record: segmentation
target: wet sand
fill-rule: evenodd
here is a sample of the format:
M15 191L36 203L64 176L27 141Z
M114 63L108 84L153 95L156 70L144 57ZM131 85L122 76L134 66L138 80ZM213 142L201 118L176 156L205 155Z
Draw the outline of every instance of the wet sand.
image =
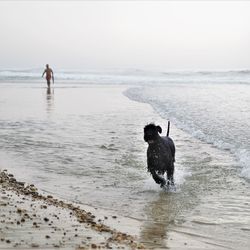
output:
M170 135L175 141L177 149L175 178L178 192L163 192L153 181L151 177L146 171L146 145L142 139L143 126L152 121L166 129L166 115L160 116L149 104L133 102L122 94L126 87L84 86L80 88L57 88L53 94L46 93L46 89L32 88L5 88L1 93L7 100L2 97L1 110L2 128L1 141L3 146L0 155L1 167L8 169L9 173L14 173L16 178L26 183L18 183L5 172L0 191L0 213L1 217L0 240L0 249L12 248L25 249L33 248L46 249L60 248L65 249L114 248L136 249L141 247L140 242L148 249L241 249L249 249L249 206L250 202L249 185L244 179L238 177L237 163L230 154L204 142L195 139L190 135L176 128L172 121ZM34 183L39 191L33 186L28 183ZM87 133L82 128L88 128Z
M50 248L73 249L144 249L144 246L137 241L136 237L120 231L114 228L122 228L119 223L123 224L122 219L115 215L105 214L95 208L95 214L82 208L80 206L57 199L50 195L41 194L34 185L17 181L12 174L7 173L7 170L0 171L0 220L1 224L0 233L0 249L10 249L15 248L19 249L28 248L46 249ZM113 225L113 227L106 225L108 224ZM123 229L126 231L126 224ZM131 227L133 222L131 220Z

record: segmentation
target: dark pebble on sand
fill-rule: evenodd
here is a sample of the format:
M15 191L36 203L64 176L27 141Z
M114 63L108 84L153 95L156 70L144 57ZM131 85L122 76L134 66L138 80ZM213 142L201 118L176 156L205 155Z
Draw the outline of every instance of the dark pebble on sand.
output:
M32 242L31 247L38 248L40 246L38 244L34 243L33 244Z
M25 183L23 182L17 182L18 185L23 186L24 186Z
M48 235L46 235L45 238L49 239L51 237Z
M45 222L48 222L49 220L46 216L44 219Z
M22 211L19 207L17 210L17 213L21 213Z

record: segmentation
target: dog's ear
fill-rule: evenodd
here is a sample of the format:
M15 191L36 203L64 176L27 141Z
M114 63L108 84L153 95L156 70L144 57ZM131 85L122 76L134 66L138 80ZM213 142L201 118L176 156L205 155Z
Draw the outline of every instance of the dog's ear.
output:
M161 134L162 133L162 129L159 125L156 127L159 133Z

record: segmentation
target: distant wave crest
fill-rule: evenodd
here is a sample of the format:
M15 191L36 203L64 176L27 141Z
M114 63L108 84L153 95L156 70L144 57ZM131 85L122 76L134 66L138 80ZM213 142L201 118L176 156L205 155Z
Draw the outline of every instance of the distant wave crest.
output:
M163 72L149 71L137 69L128 69L124 70L118 69L113 69L109 70L88 70L84 71L76 70L54 70L55 76L57 80L67 81L68 80L92 83L103 84L121 84L146 85L150 84L183 83L232 83L250 83L250 70L222 71L169 71ZM42 68L36 68L34 69L26 69L22 70L14 69L10 69L0 70L0 81L19 80L25 80L29 81L40 80L43 70Z

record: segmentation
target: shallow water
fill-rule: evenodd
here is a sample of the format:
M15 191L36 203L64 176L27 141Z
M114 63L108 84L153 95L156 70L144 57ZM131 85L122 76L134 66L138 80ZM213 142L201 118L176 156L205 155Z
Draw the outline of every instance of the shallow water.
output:
M163 117L167 117L173 121L180 128L191 134L195 137L224 150L228 150L233 153L242 166L242 176L250 180L250 135L249 131L250 123L250 84L243 84L233 83L227 84L223 83L201 84L188 84L163 84L156 87L152 86L132 88L125 93L133 99L151 104L154 109Z
M214 90L214 86L191 86L191 89L182 85L171 86L143 87L132 88L128 86L100 85L78 85L68 86L59 84L48 93L46 89L35 85L6 84L1 86L0 103L0 148L1 153L0 165L14 173L19 178L35 184L41 189L65 199L114 211L115 214L131 217L141 221L142 225L140 236L142 241L149 247L175 247L171 238L186 237L189 243L192 239L210 249L220 248L233 249L249 249L250 215L249 181L243 170L248 171L248 166L237 159L238 155L233 149L248 150L248 134L243 131L246 127L233 125L226 114L223 115L222 108L225 103L217 96L223 93L223 88ZM177 148L175 181L177 188L175 192L165 192L156 185L146 171L146 145L143 140L143 127L148 123L153 121L162 126L165 134L169 117L172 122L170 135L174 140ZM230 135L234 132L238 132L237 137L245 135L246 139L244 145L239 138L234 146L225 147L230 141ZM152 107L148 104L133 101L124 96L122 92L134 99L150 103ZM213 102L207 103L209 95L217 95ZM223 138L214 144L206 139L218 138ZM247 85L242 85L244 89L242 96L247 95ZM248 116L246 112L244 123L248 124ZM213 117L213 110L216 106L218 110ZM227 87L229 93L234 89ZM238 115L233 112L233 119ZM219 115L224 121L218 120ZM165 97L171 95L171 100ZM226 131L230 128L232 133ZM178 129L174 124L183 129Z

